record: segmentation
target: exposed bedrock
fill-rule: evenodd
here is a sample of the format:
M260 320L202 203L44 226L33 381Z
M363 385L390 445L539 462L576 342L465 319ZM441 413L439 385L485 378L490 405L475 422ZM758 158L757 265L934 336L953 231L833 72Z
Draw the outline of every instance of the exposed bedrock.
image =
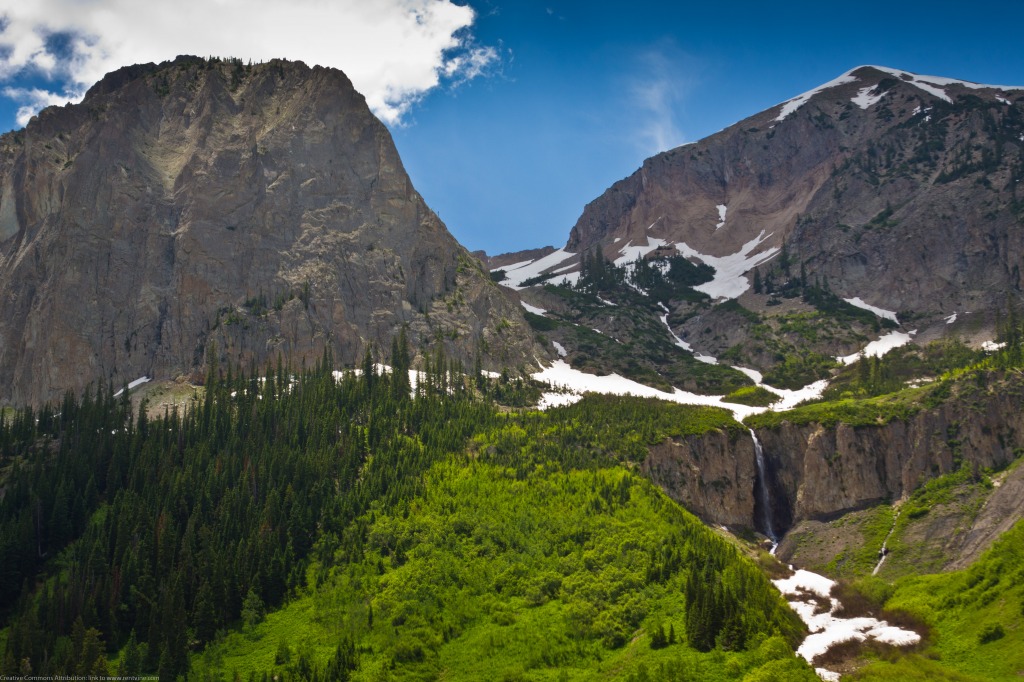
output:
M997 470L1009 464L1024 447L1024 379L1015 374L984 387L959 385L955 396L940 406L922 410L909 418L876 425L854 426L842 423L832 426L784 422L776 427L755 430L763 445L774 528L780 535L801 520L833 518L844 513L904 497L928 479L956 470L960 466ZM735 429L670 440L651 448L642 470L672 497L711 524L762 529L756 517L755 492L758 486L753 441L747 430Z

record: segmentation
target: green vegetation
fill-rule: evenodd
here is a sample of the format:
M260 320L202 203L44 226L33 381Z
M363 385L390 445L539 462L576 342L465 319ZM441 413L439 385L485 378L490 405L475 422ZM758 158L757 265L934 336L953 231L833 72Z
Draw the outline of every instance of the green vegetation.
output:
M860 543L835 555L825 568L827 574L834 577L849 577L870 575L879 560L879 553L893 525L896 511L890 505L878 505L873 513L865 515L860 521L857 529L863 539ZM836 523L842 524L842 520Z
M361 660L351 679L367 681L387 672L395 679L557 679L560 672L570 679L618 679L663 665L705 668L713 678L731 670L741 673L773 660L789 660L805 680L807 669L793 660L785 639L800 629L757 569L648 483L623 470L534 471L526 475L504 467L453 461L436 464L428 473L424 492L391 513L375 508L360 561L339 554L322 554L327 565L314 567L308 595L289 604L251 638L233 634L205 655L215 671L238 671L242 677L273 667L284 640L308 657L311 665L330 654L332 638L356 642ZM698 585L724 619L720 626L698 623L699 606L690 607L687 585ZM769 640L774 653L766 657L763 650ZM705 638L695 647L686 644L698 636ZM765 640L773 631L784 636Z
M827 378L830 374L831 369L837 365L834 357L814 352L799 352L784 355L781 362L763 374L764 382L777 387L795 390L819 380Z
M701 362L675 345L659 317L662 313L656 301L625 286L598 294L585 290L566 287L546 286L545 292L560 297L569 310L559 321L558 332L560 340L572 352L569 359L574 368L600 374L614 372L639 382L667 391L673 387L716 394L723 394L752 383L748 376L725 365L713 365ZM616 305L609 306L599 300L598 295L611 298Z
M546 412L528 412L486 431L480 431L470 439L469 447L477 459L503 466L516 468L524 474L538 467L558 466L579 468L600 467L621 463L640 463L647 454L647 447L671 438L698 434L717 429L746 430L723 408L687 406L648 398L592 395L570 406Z
M984 351L973 350L958 339L947 339L920 346L909 344L892 350L882 357L861 358L840 371L831 382L823 396L825 400L859 397L872 397L901 390L916 380L923 378L933 380L957 370L984 362L987 355Z
M280 366L244 373L212 366L193 409L150 419L144 403L136 412L127 393L116 399L108 385L37 411L23 410L0 420L0 458L8 472L0 508L0 608L4 609L0 671L6 674L158 674L161 679L263 679L263 673L291 680L450 679L644 679L654 673L673 680L699 669L706 680L785 670L795 679L814 679L790 649L803 629L756 565L628 468L643 460L647 444L711 429L742 429L726 411L618 397L594 397L549 413L501 411L490 399L516 380L467 376L441 355L429 355L414 393L408 382L409 351L396 339L389 360L395 371L380 375L368 353L360 372L333 378L330 356L302 374Z
M881 358L861 359L841 372L819 402L805 404L786 412L761 414L748 417L745 421L750 427L769 428L785 421L795 424L819 423L829 427L841 422L855 426L884 424L895 419L906 420L921 410L935 407L955 399L969 406L979 407L979 398L993 391L1020 391L1015 382L1009 381L1024 364L1024 327L1011 306L996 338L1003 346L994 352L974 351L956 339L936 342L922 348L902 347ZM932 374L929 381L918 387L913 379L923 375ZM766 374L765 382L773 383Z
M842 423L854 426L879 425L895 420L907 420L927 405L927 398L937 392L938 386L930 386L922 388L908 389L897 393L862 400L848 399L805 404L784 412L767 412L747 417L743 422L752 428L771 428L786 422L799 425L813 423L818 423L827 427Z
M885 609L904 612L927 623L931 630L927 647L919 654L890 656L873 662L854 676L858 680L926 679L986 681L1019 679L1024 667L1024 522L1019 522L968 569L951 573L909 577L897 581L885 603Z
M730 393L724 397L724 401L734 403L755 406L767 406L779 400L779 396L760 386L749 386L742 387Z

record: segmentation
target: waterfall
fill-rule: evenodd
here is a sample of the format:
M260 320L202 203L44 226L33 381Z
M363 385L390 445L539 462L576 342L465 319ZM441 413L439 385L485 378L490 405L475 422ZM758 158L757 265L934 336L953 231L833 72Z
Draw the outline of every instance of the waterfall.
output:
M772 524L772 509L767 479L764 455L762 446L753 429L749 429L753 442L755 451L758 476L758 489L760 493L762 508L761 518L766 535L770 538L773 544L772 553L779 542Z
M887 543L894 531L900 514L900 510L898 510L894 516L892 525L884 540L881 548L879 552L879 559L871 574L873 575L877 575L883 564L888 554Z

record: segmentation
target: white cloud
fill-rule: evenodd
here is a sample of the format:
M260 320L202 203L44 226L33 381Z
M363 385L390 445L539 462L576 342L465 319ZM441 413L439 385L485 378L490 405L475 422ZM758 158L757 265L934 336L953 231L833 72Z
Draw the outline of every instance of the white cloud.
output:
M366 98L371 109L386 123L399 123L412 104L443 81L460 82L480 76L499 58L494 48L477 45L469 32L475 18L474 9L445 0L306 0L163 0L33 0L12 3L0 12L0 82L34 72L59 83L73 97L100 79L105 73L128 64L165 61L181 54L263 60L285 58L342 69ZM69 97L46 93L52 99L20 93L26 107L68 101Z
M16 118L18 125L23 126L41 109L52 105L60 105L72 101L77 101L81 100L81 94L76 93L56 94L37 88L21 88L7 87L2 90L2 95L9 98L22 105L17 109Z
M680 145L686 141L684 134L676 122L682 102L689 89L689 79L682 63L686 61L673 45L663 45L641 54L629 88L638 126L636 133L638 145L646 156L661 152Z

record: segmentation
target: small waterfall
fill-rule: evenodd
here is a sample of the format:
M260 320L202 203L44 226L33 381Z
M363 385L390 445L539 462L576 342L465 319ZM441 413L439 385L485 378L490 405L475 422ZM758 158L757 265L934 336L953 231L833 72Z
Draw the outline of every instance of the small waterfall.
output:
M879 552L879 559L873 570L872 575L877 575L883 564L888 554L887 543L894 531L900 514L900 510L898 510L894 516L892 525L883 542L883 544Z
M772 507L768 485L764 455L762 446L754 431L750 429L755 451L758 476L758 489L760 494L762 510L761 517L765 533L773 542L772 554L778 543L772 520Z

